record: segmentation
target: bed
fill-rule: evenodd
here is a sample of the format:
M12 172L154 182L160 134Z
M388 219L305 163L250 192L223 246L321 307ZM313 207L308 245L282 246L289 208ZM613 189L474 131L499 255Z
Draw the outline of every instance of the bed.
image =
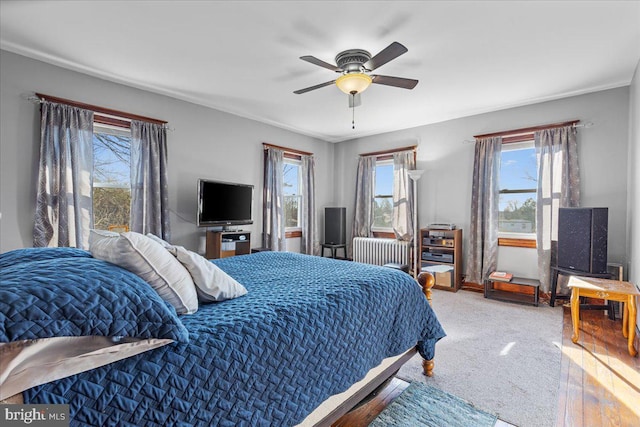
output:
M429 367L434 357L435 343L445 335L420 286L407 274L394 269L285 252L263 252L211 261L247 288L247 295L221 302L200 304L196 313L179 316L143 279L118 266L93 258L88 251L68 249L24 249L0 255L2 282L0 289L0 314L2 322L0 355L8 353L3 348L58 339L97 339L110 341L109 354L118 346L133 349L122 359L60 378L47 378L19 393L25 403L70 404L71 425L143 425L246 426L297 425L331 396L345 391L385 359L416 349Z

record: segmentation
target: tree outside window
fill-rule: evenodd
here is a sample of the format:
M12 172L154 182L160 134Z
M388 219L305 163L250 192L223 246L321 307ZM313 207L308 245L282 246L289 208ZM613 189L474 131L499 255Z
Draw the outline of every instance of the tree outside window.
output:
M302 197L300 191L300 162L286 158L284 162L283 175L284 208L285 226L286 229L296 228L300 228L300 209Z
M93 204L94 228L106 230L110 228L128 229L130 221L131 183L130 177L131 159L131 136L128 130L113 129L109 127L94 126L93 147L94 151L93 186L92 200Z
M377 161L375 175L374 219L373 228L381 230L392 230L393 206L393 176L394 170L392 160L390 161Z
M536 230L537 160L533 140L522 143L503 144L500 169L499 224L498 232L505 233L535 234Z

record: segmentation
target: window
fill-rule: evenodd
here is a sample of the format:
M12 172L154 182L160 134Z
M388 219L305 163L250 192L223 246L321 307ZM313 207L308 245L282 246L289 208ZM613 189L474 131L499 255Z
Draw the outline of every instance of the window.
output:
M92 191L94 228L99 229L113 229L117 231L124 231L129 230L131 194L130 170L131 166L131 134L129 129L95 124L94 129L93 146L94 150L93 187Z
M295 159L285 158L284 163L283 178L284 206L285 230L290 231L294 229L300 229L300 209L302 201L301 191L300 174L301 165L300 161Z
M393 192L394 172L393 159L387 160L379 160L376 162L375 175L374 219L373 230L382 231L392 231L393 205Z
M536 225L537 160L533 140L523 142L504 144L502 150L499 180L500 184L499 207L499 224L498 231L500 237L511 237L529 239L535 239Z

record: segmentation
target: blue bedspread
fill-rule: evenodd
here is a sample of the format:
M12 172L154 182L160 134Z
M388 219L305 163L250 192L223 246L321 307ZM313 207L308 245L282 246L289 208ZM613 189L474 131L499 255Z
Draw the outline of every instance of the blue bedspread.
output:
M246 296L224 302L202 305L197 313L179 317L189 333L189 342L172 344L128 359L28 390L24 393L25 401L31 403L70 403L72 425L92 425L135 426L146 425L289 426L299 423L328 396L345 390L384 358L399 354L418 342L422 357L433 358L435 342L445 334L415 281L402 271L356 263L290 253L263 252L214 261L249 290Z
M40 249L23 249L0 254L0 343L42 338L65 336L92 336L151 338L164 338L187 342L189 334L177 317L174 309L162 300L159 296L146 282L128 271L107 262L92 258L90 252L69 248L44 248Z

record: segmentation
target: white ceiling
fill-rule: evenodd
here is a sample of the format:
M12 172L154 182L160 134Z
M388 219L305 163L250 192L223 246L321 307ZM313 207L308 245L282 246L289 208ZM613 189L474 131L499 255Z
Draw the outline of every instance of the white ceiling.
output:
M640 1L423 1L242 1L1 1L0 6L0 48L70 69L218 109L333 142L427 124L445 120L629 84L640 57ZM407 46L409 52L377 69L374 73L418 79L419 83L413 91L374 84L362 96L362 105L355 109L356 128L351 130L351 111L348 107L348 97L333 85L300 95L292 94L295 90L336 79L333 72L298 59L307 54L333 64L336 53L351 48L366 49L374 55L395 40Z

